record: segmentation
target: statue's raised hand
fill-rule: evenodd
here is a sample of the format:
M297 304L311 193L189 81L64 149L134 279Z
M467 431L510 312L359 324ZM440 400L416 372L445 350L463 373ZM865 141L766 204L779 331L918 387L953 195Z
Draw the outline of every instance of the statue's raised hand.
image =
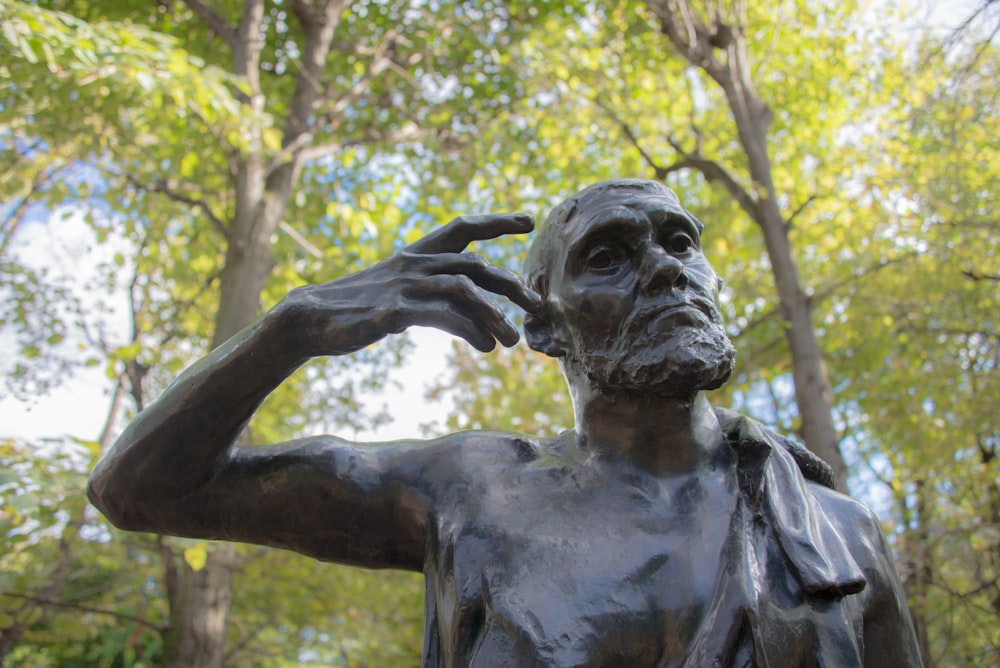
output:
M398 333L413 325L436 327L464 339L481 351L492 351L497 341L509 347L518 341L517 330L487 293L504 295L526 311L534 312L541 306L541 299L518 275L488 263L482 256L464 251L472 241L492 239L505 235L530 232L533 228L533 219L527 214L491 214L458 218L407 247L401 252L363 271L324 284L306 286L293 290L276 310L287 319L286 326L293 329L291 337L306 355L343 354L357 350L391 333Z

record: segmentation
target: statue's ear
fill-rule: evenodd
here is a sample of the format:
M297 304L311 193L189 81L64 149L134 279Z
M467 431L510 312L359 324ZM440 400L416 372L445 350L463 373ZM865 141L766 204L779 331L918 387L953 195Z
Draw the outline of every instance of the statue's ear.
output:
M532 314L525 315L524 326L526 340L530 348L551 357L556 358L564 356L567 352L565 344L557 334L554 324L548 314L544 313Z

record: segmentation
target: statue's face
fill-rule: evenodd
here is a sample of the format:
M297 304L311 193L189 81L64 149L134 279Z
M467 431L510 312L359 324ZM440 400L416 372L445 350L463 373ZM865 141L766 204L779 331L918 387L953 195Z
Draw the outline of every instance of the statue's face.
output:
M584 374L598 390L641 389L681 397L722 385L731 373L736 353L726 334L716 300L720 281L701 251L699 230L694 221L666 194L654 192L624 189L609 192L573 215L560 232L549 277L549 295L558 328L566 349L564 365L572 382L574 374Z

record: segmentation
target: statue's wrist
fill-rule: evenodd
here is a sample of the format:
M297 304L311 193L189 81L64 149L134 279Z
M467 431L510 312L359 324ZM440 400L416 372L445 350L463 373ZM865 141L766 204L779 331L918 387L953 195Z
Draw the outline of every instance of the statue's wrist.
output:
M258 323L257 334L260 338L270 357L284 366L299 366L318 354L310 349L309 323L307 310L295 301L283 300L264 315Z

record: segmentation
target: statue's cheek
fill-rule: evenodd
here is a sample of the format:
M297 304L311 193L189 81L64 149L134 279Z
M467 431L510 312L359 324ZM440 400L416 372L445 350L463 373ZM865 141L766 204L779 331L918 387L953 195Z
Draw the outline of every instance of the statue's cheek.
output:
M580 326L589 328L592 332L606 329L621 321L631 302L627 294L617 290L606 290L599 292L590 292L581 296L577 303L576 309L581 321Z
M688 277L691 285L700 291L714 298L720 287L719 279L713 268L705 262L687 264L684 270Z

